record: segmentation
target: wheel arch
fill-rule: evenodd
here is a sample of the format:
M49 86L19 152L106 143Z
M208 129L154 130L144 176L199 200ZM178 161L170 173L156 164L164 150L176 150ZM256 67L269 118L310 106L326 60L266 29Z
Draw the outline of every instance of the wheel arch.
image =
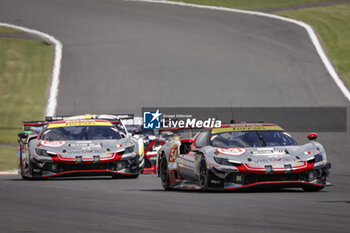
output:
M196 154L198 155L198 159L196 160L195 167L195 174L199 175L199 170L201 161L204 157L205 161L207 161L205 154L203 151L200 151ZM207 166L208 168L208 165Z

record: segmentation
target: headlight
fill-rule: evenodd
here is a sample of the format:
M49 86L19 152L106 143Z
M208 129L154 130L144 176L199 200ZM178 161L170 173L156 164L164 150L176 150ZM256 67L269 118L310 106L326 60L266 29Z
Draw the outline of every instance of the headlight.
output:
M230 160L225 158L215 157L214 158L214 159L218 164L232 166L238 166L242 164L242 162L238 161Z
M323 161L323 155L320 153L316 155L307 159L306 161L309 163L315 163Z
M320 154L315 155L315 163L323 161L323 156L320 152Z
M133 146L129 146L131 147L127 147L124 152L124 154L126 154L134 152L135 147Z
M128 147L123 150L117 151L116 153L120 155L122 155L132 153L134 152L135 146L132 146Z
M231 165L228 161L228 159L216 157L214 157L214 159L218 164L225 165Z
M45 149L36 148L35 150L38 155L43 156L56 156L57 154L57 153L45 150Z

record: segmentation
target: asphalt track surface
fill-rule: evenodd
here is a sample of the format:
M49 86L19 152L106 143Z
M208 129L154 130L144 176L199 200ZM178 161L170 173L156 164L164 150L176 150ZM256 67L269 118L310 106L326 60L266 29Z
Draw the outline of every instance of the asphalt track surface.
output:
M63 60L59 90L57 114L69 114L113 112L123 112L139 114L142 106L194 107L228 107L230 100L233 106L255 107L310 106L350 106L326 71L304 29L295 25L267 18L225 12L168 5L110 0L30 0L0 0L0 21L36 29L52 35L63 43ZM350 138L348 133L321 133L318 140L324 144L333 167L329 181L335 185L317 193L306 193L293 190L235 193L163 192L158 178L150 175L142 175L138 180L88 179L66 179L43 181L23 181L13 176L0 178L0 232L213 232L350 232L350 177L349 164ZM295 135L299 142L305 142L305 134L299 133Z

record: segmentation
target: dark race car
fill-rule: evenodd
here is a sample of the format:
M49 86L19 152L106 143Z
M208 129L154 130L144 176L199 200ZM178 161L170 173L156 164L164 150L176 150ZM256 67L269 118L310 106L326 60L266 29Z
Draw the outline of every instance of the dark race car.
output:
M307 191L315 191L323 189L326 185L326 179L329 173L330 164L327 160L325 151L322 145L315 141L317 134L309 134L310 143L303 145L298 145L291 135L275 124L257 123L239 123L235 124L225 125L219 128L204 129L197 133L192 139L173 140L165 144L158 153L157 168L164 189L178 188L183 189L200 189L204 191L208 189L227 190L241 189L259 186L288 187L299 187Z
M140 153L139 149L144 147L138 145L138 139L122 135L118 129L110 121L97 119L91 119L87 120L72 120L32 123L43 127L39 134L35 133L30 134L26 133L20 133L20 172L23 179L43 178L59 176L105 175L116 178L121 176L135 178L139 177L140 167Z

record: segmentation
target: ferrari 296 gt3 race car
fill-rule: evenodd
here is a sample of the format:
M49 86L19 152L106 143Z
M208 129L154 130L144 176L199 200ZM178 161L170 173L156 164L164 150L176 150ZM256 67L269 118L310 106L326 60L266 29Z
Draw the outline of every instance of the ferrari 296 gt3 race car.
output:
M125 136L110 121L99 119L79 119L77 120L66 120L49 122L49 121L33 123L44 127L39 133L19 133L20 151L20 175L25 179L44 178L58 176L108 175L115 178L120 176L134 178L139 177L140 167L140 155L144 153L138 149L144 147L138 145L138 139L131 136Z
M308 135L310 142L304 145L298 145L291 135L277 125L264 123L234 123L217 128L203 129L190 139L173 140L165 144L158 153L157 166L157 172L161 179L162 186L166 190L174 188L185 189L199 189L204 191L208 189L225 190L232 190L248 188L259 186L288 187L299 187L306 191L317 191L323 189L326 185L326 178L329 174L330 164L327 160L325 151L322 145L315 141L318 135L313 133Z

